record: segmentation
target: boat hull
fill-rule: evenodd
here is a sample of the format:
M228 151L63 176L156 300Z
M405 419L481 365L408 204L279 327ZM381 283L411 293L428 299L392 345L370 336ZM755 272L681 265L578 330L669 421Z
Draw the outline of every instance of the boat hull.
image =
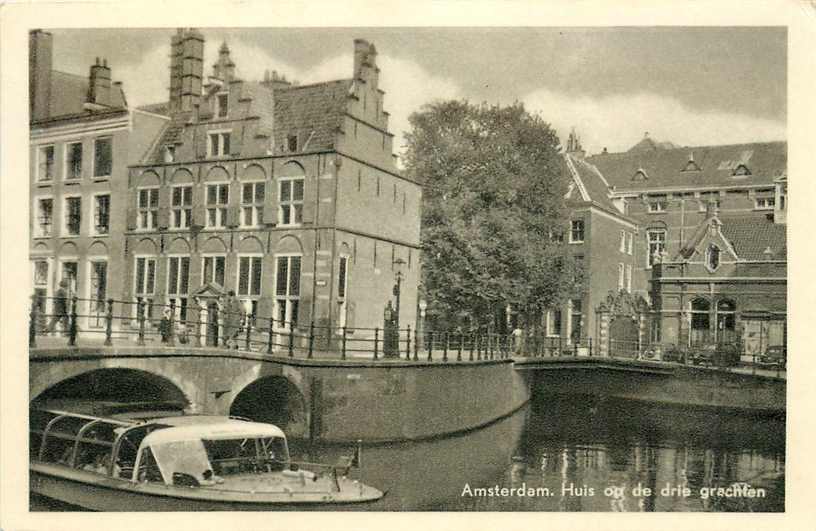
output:
M32 464L30 472L30 486L33 493L65 503L90 510L107 512L130 511L166 512L179 511L315 511L362 510L383 497L383 493L369 487L360 495L315 493L283 494L260 494L216 491L207 489L169 486L161 484L136 483L73 470L62 471L58 466Z

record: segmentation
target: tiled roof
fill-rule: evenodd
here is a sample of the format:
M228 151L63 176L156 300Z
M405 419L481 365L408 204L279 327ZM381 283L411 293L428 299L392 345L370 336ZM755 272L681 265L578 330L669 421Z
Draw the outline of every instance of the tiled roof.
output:
M575 157L569 154L565 154L564 158L566 169L573 178L577 177L576 184L571 187L567 199L580 202L585 201L583 194L585 193L589 202L601 207L610 212L625 217L618 209L609 197L609 188L604 177L595 166L579 157ZM570 167L575 169L575 175L573 175Z
M49 115L49 119L51 119L72 115L92 114L83 107L88 99L89 81L87 77L58 71L51 71L51 97ZM112 84L110 89L111 93L111 109L124 109L126 105L121 85Z
M786 173L787 163L787 142L773 142L718 146L687 147L672 149L638 150L622 153L606 153L588 157L587 161L599 169L608 182L617 191L654 189L697 188L752 184L771 184L775 178ZM692 156L700 171L683 171ZM743 163L751 175L734 176L734 172ZM640 168L644 170L648 178L644 180L632 180Z
M786 260L786 225L776 223L755 215L753 216L720 216L719 218L722 223L721 231L723 235L731 244L740 259L747 260ZM772 250L770 255L765 254L766 249Z
M348 94L352 81L348 79L287 88L276 90L274 94L274 141L276 146L284 146L288 134L299 133L301 137L299 144L306 145L307 151L333 148L336 134L342 123L342 118L346 111Z
M158 103L143 105L136 108L143 111L148 112L165 116L170 116L169 107L169 102L162 102Z

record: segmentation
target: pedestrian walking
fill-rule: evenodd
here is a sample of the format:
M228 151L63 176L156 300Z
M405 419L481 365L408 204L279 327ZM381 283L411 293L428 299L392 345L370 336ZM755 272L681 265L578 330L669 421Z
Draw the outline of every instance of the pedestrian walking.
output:
M54 296L53 301L52 312L51 319L47 328L49 333L56 333L56 324L61 323L61 330L63 334L67 334L69 321L68 310L68 281L64 279L60 281L59 287Z
M517 355L521 355L523 351L524 333L521 327L516 326L510 335L512 335L514 354Z

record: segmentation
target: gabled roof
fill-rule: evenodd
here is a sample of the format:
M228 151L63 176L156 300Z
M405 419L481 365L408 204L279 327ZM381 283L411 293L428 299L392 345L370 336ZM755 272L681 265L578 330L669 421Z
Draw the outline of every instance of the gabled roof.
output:
M765 184L772 185L774 179L787 173L787 142L772 142L717 146L705 146L670 149L640 150L621 153L606 153L588 157L587 161L597 168L617 192L629 190L718 187L736 185ZM682 171L688 167L691 152L700 171ZM742 163L750 171L750 175L734 176L734 172ZM648 177L646 181L634 178L640 168Z
M336 135L342 124L342 119L347 109L347 100L352 83L352 79L347 79L300 86L294 86L276 90L274 94L274 140L276 146L285 146L288 134L301 133L300 146L305 146L305 151L313 151L333 148Z
M580 157L576 157L565 153L564 158L565 169L574 182L565 198L569 201L586 202L593 204L609 212L626 219L609 197L610 191L608 183L604 177L595 166Z
M697 227L679 252L680 257L689 258L706 238L712 223L716 225L719 233L736 255L737 259L753 261L760 260L786 260L786 225L778 224L757 215L727 216L714 215L701 222ZM765 252L770 249L770 253Z
M88 100L89 82L89 77L52 70L51 75L51 96L48 120L75 115L88 115L93 113L85 109L85 104ZM111 103L107 110L126 110L126 103L123 91L120 84L113 83L110 88Z

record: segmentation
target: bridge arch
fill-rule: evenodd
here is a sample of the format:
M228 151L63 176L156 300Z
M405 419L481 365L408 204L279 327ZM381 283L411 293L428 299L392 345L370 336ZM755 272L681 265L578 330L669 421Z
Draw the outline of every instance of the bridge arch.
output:
M190 405L189 391L185 392L178 384L159 373L143 369L116 367L101 367L97 365L76 367L72 370L67 368L58 378L53 374L49 375L48 381L32 387L30 397L32 403L45 401L68 400L86 400L120 402L173 402L185 407Z
M284 375L268 375L254 380L237 392L229 408L229 414L248 418L257 421L275 424L285 431L287 436L306 437L308 426L308 415L305 397L297 385Z

